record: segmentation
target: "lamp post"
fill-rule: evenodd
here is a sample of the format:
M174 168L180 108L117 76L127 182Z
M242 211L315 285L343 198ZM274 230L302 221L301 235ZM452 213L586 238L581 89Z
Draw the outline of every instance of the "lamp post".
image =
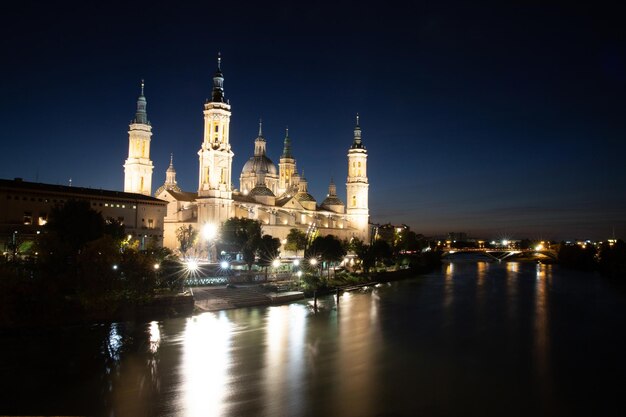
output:
M217 227L213 224L207 223L203 226L202 233L203 237L207 242L207 262L210 263L212 262L212 247L215 238L217 234Z

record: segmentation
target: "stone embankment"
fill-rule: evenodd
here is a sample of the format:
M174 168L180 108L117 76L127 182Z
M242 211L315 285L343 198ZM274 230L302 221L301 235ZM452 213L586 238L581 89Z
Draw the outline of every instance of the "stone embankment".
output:
M269 292L259 286L241 286L200 287L192 289L196 309L200 311L214 311L244 307L259 306L264 306L294 301L304 298L304 293L296 291L275 293Z

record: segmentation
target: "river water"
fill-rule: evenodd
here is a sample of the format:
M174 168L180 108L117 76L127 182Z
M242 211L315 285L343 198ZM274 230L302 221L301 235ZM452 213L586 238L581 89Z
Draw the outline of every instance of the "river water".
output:
M307 301L276 307L240 309L148 323L120 323L22 331L0 334L0 415L217 416L449 416L626 415L623 393L626 386L626 294L595 274L561 270L558 266L511 263L451 262L432 274L342 295L338 305L333 297L321 298L317 313Z

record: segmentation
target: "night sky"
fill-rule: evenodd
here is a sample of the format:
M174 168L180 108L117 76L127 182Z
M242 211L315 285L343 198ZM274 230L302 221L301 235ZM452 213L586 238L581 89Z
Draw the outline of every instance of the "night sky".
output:
M153 191L163 183L171 151L182 189L197 191L198 150L202 141L203 103L210 94L217 52L222 51L226 95L232 106L231 141L235 155L232 181L237 188L242 165L252 155L259 117L263 118L269 157L277 164L287 124L298 166L309 180L309 191L320 201L325 197L330 177L334 177L341 198L345 200L346 152L352 140L355 113L360 113L364 142L369 152L370 210L372 222L406 223L419 234L436 235L454 231L487 238L602 239L626 236L626 33L622 11L597 2L584 6L550 7L533 2L481 4L476 2L346 3L222 1L193 5L182 2L128 4L111 2L23 2L1 12L0 177L67 185L70 176L76 186L123 190L123 163L128 151L128 123L133 117L141 78L145 78L149 118L153 127L151 157L154 162Z

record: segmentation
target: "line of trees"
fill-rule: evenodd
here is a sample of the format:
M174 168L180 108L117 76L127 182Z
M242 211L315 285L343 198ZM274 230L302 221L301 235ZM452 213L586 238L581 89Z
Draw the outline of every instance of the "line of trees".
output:
M4 262L0 266L0 312L5 320L19 321L30 316L51 316L67 314L100 315L106 316L124 304L142 302L151 299L158 288L168 286L159 272L161 265L172 259L171 252L150 242L146 251L139 251L139 241L133 241L126 236L125 227L116 220L103 218L101 214L91 208L88 202L70 200L52 209L47 223L32 245L31 256Z
M576 244L569 245L561 242L558 253L558 260L559 264L565 267L590 271L596 270L611 278L623 280L626 279L626 243L620 239L615 242L605 242L597 248L591 244L587 244L583 246Z

